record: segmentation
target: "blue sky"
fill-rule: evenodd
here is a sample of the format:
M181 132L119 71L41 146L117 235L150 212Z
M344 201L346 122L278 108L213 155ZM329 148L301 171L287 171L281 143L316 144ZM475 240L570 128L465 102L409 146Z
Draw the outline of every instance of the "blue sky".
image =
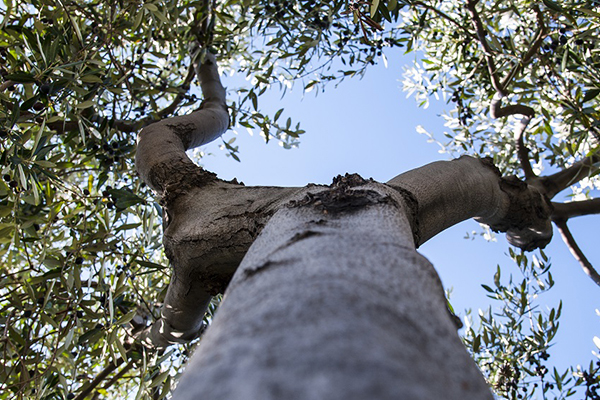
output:
M450 155L438 153L439 147L414 131L419 124L440 138L445 129L440 113L450 106L433 100L429 109L420 109L412 98L407 99L401 88L402 67L416 56L397 53L391 55L386 69L381 61L369 70L365 78L346 81L336 88L331 84L324 93L311 92L303 95L299 87L284 98L275 90L260 101L261 110L272 115L281 107L285 107L283 118L290 116L306 130L297 149L285 150L274 141L266 144L257 132L252 136L242 127L237 135L230 131L223 137L227 140L236 135L235 145L239 145L241 162L237 162L220 150L218 141L202 148L208 155L201 160L202 166L225 179L236 178L248 185L301 186L311 183L329 184L334 176L348 172L384 182L403 172L437 160L448 160ZM503 235L497 235L497 242L487 242L483 238L465 239L465 233L482 230L473 220L462 223L440 234L422 246L420 250L435 266L446 288L452 288L452 302L456 312L462 316L465 309L487 308L490 302L480 284L490 284L497 264L503 266L503 275L520 274L508 256L508 247ZM539 300L551 307L557 307L559 299L563 299L563 318L550 361L560 368L578 364L587 365L592 358L593 336L600 335L600 318L594 310L600 307L600 289L582 271L561 240L557 232L546 252L553 264L552 271L556 284L549 295ZM592 229L600 225L600 215L570 220L569 226L589 259L600 267L597 233ZM223 84L233 87L236 79L226 78Z

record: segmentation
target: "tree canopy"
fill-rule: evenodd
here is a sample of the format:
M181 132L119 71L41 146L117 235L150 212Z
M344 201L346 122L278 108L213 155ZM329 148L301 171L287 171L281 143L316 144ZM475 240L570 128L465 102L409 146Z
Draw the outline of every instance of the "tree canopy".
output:
M385 53L397 49L422 53L422 60L409 69L404 84L423 106L435 96L449 101L447 121L450 131L440 142L450 153L491 156L504 175L516 175L553 193L571 187L571 202L555 205L556 225L590 277L600 284L600 278L578 247L565 222L574 216L600 212L600 203L593 196L600 187L598 176L600 128L600 56L599 43L600 5L597 1L431 1L255 1L34 1L6 2L0 13L0 102L2 179L0 183L0 325L3 366L0 375L0 397L51 399L113 397L161 398L167 395L193 345L178 345L161 352L137 344L135 335L156 319L170 278L166 258L160 250L162 210L133 167L137 131L154 122L203 107L194 66L198 60L214 56L223 73L235 72L248 76L248 86L228 92L231 125L258 129L266 140L278 140L287 148L298 142L304 130L281 109L270 116L260 110L260 96L270 89L285 92L299 84L306 90L324 90L345 80L360 78L374 63L385 62ZM464 339L499 395L514 399L550 392L566 398L578 385L587 388L589 398L597 398L598 367L589 365L572 378L569 371L546 375L547 350L558 326L559 309L537 314L539 326L531 331L521 326L534 296L551 288L553 280L543 252L535 263L522 252L510 250L528 285L504 283L499 270L489 293L504 303L500 319L491 312L481 316L482 328L468 327ZM557 188L548 188L541 171L559 176ZM235 159L239 150L231 140L222 144Z

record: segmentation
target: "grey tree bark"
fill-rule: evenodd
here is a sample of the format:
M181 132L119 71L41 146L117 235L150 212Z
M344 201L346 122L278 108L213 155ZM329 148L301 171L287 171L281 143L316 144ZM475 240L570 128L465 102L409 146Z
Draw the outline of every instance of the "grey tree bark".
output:
M542 247L550 241L552 206L540 188L500 174L489 160L465 157L449 162L436 162L401 175L384 184L366 181L354 174L336 178L331 186L310 185L304 188L245 187L237 182L226 182L194 165L184 151L212 140L227 130L229 116L214 57L209 53L198 61L198 72L205 100L199 110L187 116L170 118L144 128L139 134L136 164L141 177L156 191L164 208L164 246L174 271L160 317L140 338L150 345L161 346L192 340L198 335L209 298L228 289L218 313L204 337L173 398L178 399L438 399L492 399L489 389L458 338L435 269L414 249L442 230L472 216L500 231L506 231L511 242L525 249Z
M492 399L489 388L459 339L447 308L442 286L432 265L415 250L413 225L416 203L410 193L373 182L365 182L354 175L337 180L331 188L311 188L299 200L293 200L278 210L252 245L228 287L221 306L175 393L174 399Z

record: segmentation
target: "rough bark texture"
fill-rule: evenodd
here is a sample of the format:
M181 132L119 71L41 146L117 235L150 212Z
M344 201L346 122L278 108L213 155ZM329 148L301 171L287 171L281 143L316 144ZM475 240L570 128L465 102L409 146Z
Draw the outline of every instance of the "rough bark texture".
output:
M160 318L152 327L150 339L155 346L165 346L171 343L190 341L196 337L202 325L202 319L211 297L224 291L245 253L261 231L267 220L281 204L281 199L294 194L299 189L289 188L251 188L221 181L215 181L207 186L193 189L183 195L175 197L164 206L170 217L163 236L165 251L173 267L173 272Z
M200 186L214 179L214 175L199 168L186 156L186 150L212 141L220 136L228 129L229 117L226 101L226 92L220 82L217 66L213 55L207 51L206 57L198 61L197 73L203 91L204 101L198 110L188 115L172 117L145 127L138 135L138 144L136 154L136 169L144 181L159 194L169 190L183 190L189 187Z
M228 288L223 303L175 393L175 399L390 399L493 399L482 377L457 336L455 327L447 311L442 286L432 265L414 250L412 220L415 213L415 201L404 193L385 185L362 181L354 175L337 180L331 188L313 187L277 211L248 252Z
M331 191L323 192L323 187L314 185L303 188L247 187L222 181L196 167L192 174L180 176L196 183L164 191L162 201L167 219L164 237L165 250L173 266L173 274L161 315L150 331L150 342L157 346L165 346L171 343L188 341L196 337L202 324L203 315L211 296L224 291L247 250L274 213L291 200L296 204L313 204L318 210L328 213L336 213L342 210L366 207L381 200L375 192L364 191L358 194L354 188L348 193L354 179L363 180L351 176L334 181ZM515 234L523 246L544 244L550 237L545 229L549 225L548 212L544 213L546 203L536 190L523 183L501 178L489 161L463 157L449 162L436 162L398 176L388 183L409 207L409 217L413 241L418 246L444 229L468 218L476 217L496 229ZM200 183L201 175L208 178Z

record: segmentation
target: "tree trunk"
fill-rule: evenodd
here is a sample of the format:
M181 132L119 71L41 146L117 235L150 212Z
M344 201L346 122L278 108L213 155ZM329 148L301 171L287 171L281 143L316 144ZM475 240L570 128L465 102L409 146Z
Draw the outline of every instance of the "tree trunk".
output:
M275 213L250 248L228 287L220 309L202 340L175 393L174 399L287 399L492 399L491 393L479 371L461 343L447 308L442 286L432 265L416 251L413 223L416 213L414 200L409 194L386 185L364 181L356 176L346 176L331 187L312 188L304 198L290 202Z

